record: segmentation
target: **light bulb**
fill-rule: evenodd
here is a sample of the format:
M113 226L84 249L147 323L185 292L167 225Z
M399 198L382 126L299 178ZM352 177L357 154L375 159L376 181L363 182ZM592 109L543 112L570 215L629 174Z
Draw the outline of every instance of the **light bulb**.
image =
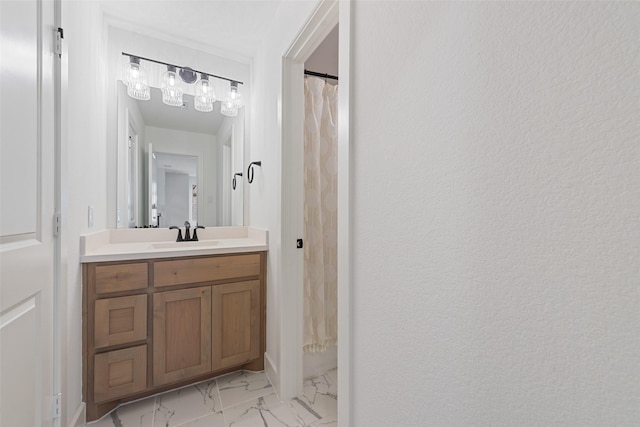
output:
M231 84L230 89L225 99L221 105L221 113L227 116L234 117L238 115L238 110L242 105L241 96L238 92L238 82L232 81Z
M203 112L209 112L213 110L213 104L216 100L215 94L212 86L209 81L209 76L203 73L200 80L196 83L196 94L194 98L194 106L196 110Z
M162 83L163 103L168 104L166 105L181 107L183 104L183 91L180 87L177 80L176 75L176 66L167 65L167 72L163 76Z
M145 70L140 65L140 59L134 56L130 56L130 60L125 69L125 79L127 86L127 94L133 98L141 100L150 100L150 89L148 84Z

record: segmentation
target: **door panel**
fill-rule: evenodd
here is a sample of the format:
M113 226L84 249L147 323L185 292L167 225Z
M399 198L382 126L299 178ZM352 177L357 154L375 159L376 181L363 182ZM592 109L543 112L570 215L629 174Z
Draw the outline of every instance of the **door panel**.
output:
M55 146L53 73L54 65L53 43L54 5L58 2L35 0L0 1L0 271L0 426L52 425L51 400L53 393L53 326L54 242L53 235Z
M212 300L213 322L212 328L213 332L213 368L218 369L237 365L258 358L260 354L260 282L255 280L245 282L213 286Z
M199 375L211 371L211 287L204 287L158 293L154 294L153 321L153 355L154 385L156 386Z

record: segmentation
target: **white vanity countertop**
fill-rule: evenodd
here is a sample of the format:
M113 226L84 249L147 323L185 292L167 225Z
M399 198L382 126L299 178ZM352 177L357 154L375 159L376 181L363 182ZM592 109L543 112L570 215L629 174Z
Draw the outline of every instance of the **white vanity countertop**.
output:
M148 228L144 229L108 229L81 236L80 243L81 263L176 257L251 252L268 250L268 231L252 227L241 226L239 227L213 227L197 230L199 241L195 242L176 242L177 230ZM181 227L183 234L185 227Z

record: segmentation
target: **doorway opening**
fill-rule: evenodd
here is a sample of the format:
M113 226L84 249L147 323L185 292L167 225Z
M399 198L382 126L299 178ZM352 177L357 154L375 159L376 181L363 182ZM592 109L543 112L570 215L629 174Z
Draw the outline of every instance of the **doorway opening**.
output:
M339 78L337 144L337 192L336 196L337 214L337 231L336 235L337 255L337 341L338 425L348 426L350 415L349 409L350 395L349 379L350 365L350 255L349 236L350 232L349 207L350 166L349 149L349 93L350 19L351 3L332 0L323 0L318 6L305 26L295 38L283 58L282 147L282 175L287 177L282 186L282 226L281 267L282 277L280 337L281 353L278 376L281 399L286 400L302 394L305 372L316 370L312 361L306 364L304 354L304 251L296 247L296 241L304 235L304 162L305 100L304 96L305 78L305 65L317 49L338 24L338 74ZM323 359L317 365L327 362Z
M304 87L305 109L303 171L304 175L303 202L304 221L303 225L304 247L303 276L304 299L303 306L303 378L308 379L337 369L337 174L338 86L339 26L337 24L304 63L305 83ZM327 381L332 383L332 374Z

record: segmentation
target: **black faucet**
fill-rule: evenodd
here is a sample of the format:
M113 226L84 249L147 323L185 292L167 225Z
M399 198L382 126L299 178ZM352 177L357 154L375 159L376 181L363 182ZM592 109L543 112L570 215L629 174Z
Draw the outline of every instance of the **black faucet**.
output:
M190 232L191 226L189 222L185 220L185 235L183 239L182 231L179 227L175 226L168 227L170 229L178 229L178 234L176 242L191 241L198 241L197 229L205 229L205 226L196 226L193 230L193 235L191 236Z
M168 228L171 229L178 229L178 234L176 242L180 242L184 241L182 234L182 232L180 228L176 226L172 226Z
M185 221L184 225L185 227L185 234L184 241L190 241L192 240L190 234L190 225L189 221Z
M205 227L199 225L195 227L193 231L193 237L192 235L191 241L198 241L197 230L198 229L205 229Z

